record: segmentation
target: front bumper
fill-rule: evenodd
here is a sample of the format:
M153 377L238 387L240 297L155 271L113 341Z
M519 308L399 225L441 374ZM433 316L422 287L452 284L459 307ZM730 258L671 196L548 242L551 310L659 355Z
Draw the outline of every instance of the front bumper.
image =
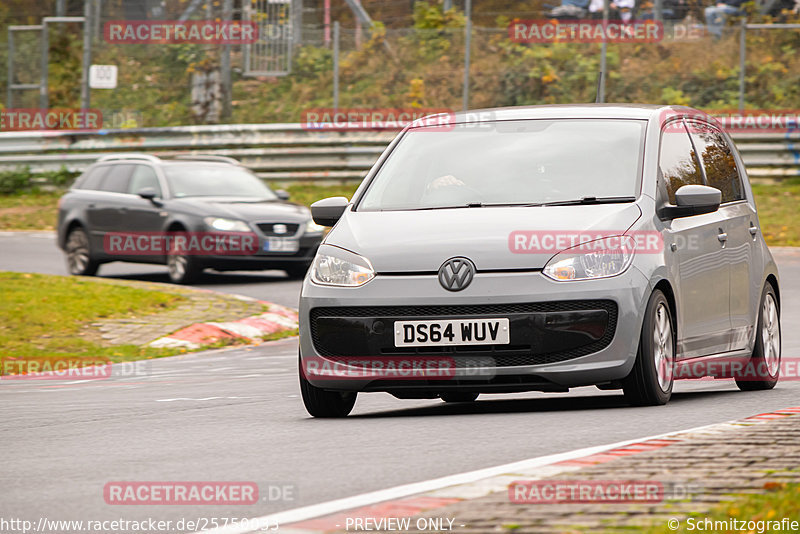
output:
M631 269L614 278L573 282L555 282L536 272L478 273L469 287L457 294L444 290L435 275L380 275L360 288L321 287L305 279L300 302L300 348L302 363L314 362L302 368L311 385L331 390L434 392L453 390L484 392L551 390L616 381L627 376L634 363L646 300L649 295L648 282L636 268ZM485 318L509 317L510 343L506 345L394 348L392 323L396 320ZM364 371L364 356L373 361L395 361L404 358L414 361L446 358L454 367L452 372L434 377L413 375L399 379L397 374L377 377ZM336 373L318 371L320 362L335 365Z
M312 234L299 237L299 249L295 252L286 253L280 252L274 253L262 251L265 238L259 238L259 252L251 255L211 255L198 257L203 266L221 271L240 270L257 270L287 267L293 265L310 265L322 240L322 234Z

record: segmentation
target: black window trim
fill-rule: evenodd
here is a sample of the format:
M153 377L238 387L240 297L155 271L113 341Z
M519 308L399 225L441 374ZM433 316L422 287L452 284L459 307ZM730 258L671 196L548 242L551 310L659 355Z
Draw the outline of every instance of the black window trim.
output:
M108 164L96 163L87 168L83 175L77 179L71 188L80 191L105 192L99 189L88 189L83 187L83 185L92 173L98 171L102 171L105 173L100 177L98 185L101 185L111 166Z
M139 162L137 161L135 165L143 166L147 167L151 169L155 175L160 187L161 191L161 196L157 198L163 199L167 198L170 192L168 188L166 187L167 183L165 178L160 171L160 167L153 164L148 161L143 161ZM138 197L137 193L125 193L125 194ZM131 177L132 177L135 170L131 173Z
M662 124L659 139L657 165L657 176L661 176L663 181L663 176L660 169L664 133L667 127L671 124L679 121L684 129L684 133L689 140L696 165L700 169L703 182L703 185L707 185L707 180L702 162L700 159L684 118L679 116L672 119ZM658 202L659 205L665 204L671 206L676 206L670 203L669 195L666 189L662 192L660 187L656 187L656 193L657 197L662 197L665 193L667 198L660 198Z
M743 184L741 170L738 164L737 158L734 157L734 163L739 183L739 188L744 198L721 203L720 206L726 206L741 202L748 202L746 191ZM720 134L724 141L726 146L731 153L734 154L734 148L731 146L727 137L723 131L713 124L701 118L693 117L690 120L706 126ZM681 118L684 122L696 156L699 160L699 157L686 121L686 119ZM700 159L700 165L705 185L708 185L705 168Z

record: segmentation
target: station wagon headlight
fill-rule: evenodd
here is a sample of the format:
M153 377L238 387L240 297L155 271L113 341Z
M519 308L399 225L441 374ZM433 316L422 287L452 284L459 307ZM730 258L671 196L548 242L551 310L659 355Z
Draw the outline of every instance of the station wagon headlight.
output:
M587 242L560 252L550 259L543 270L543 274L556 281L565 281L604 278L618 275L624 272L631 264L634 256L635 244L634 240L628 236L612 236Z
M245 221L222 218L212 217L207 217L203 219L207 226L215 230L221 231L242 232L250 232L251 230Z
M313 219L309 219L306 225L305 229L305 233L319 233L324 231L327 227L314 223Z
M310 274L312 282L322 285L350 287L361 286L375 277L375 272L369 261L363 257L341 248L329 245L323 245L319 249L311 267Z

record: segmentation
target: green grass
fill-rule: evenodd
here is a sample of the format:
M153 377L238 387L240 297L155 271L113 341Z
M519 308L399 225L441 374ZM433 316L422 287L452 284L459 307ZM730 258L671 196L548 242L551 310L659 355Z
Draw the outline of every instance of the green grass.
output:
M265 335L261 337L262 341L274 341L282 339L299 335L299 329L293 329L287 330L280 331Z
M185 301L185 296L162 289L146 289L96 280L35 274L0 272L0 334L2 374L15 374L31 369L29 362L35 361L44 366L63 365L67 361L77 366L102 362L118 362L171 355L181 351L127 345L106 346L93 329L88 327L92 322L104 319L121 318L154 313L171 308Z
M800 199L800 178L792 178L777 184L754 184L753 189L757 203L762 230L768 244L774 246L800 246L800 214L797 209ZM15 230L54 229L56 222L58 193L30 192L7 196L0 196L0 230ZM311 183L298 183L290 185L287 189L291 196L290 200L307 206L319 199L334 196L343 196L351 198L357 187L356 183L336 185L319 185Z
M32 191L0 196L0 230L54 230L57 223L57 204L62 192L53 192Z
M797 207L800 202L800 178L785 179L780 185L752 185L759 213L759 217L762 228L762 232L768 244L772 245L795 246L800 246L800 214Z
M774 482L766 482L762 493L742 495L730 502L717 506L709 514L694 514L690 516L694 521L694 530L685 519L681 521L679 530L672 530L666 525L666 521L649 529L641 529L646 534L658 534L694 532L701 532L697 525L699 521L707 518L712 521L723 521L733 519L741 521L779 521L783 518L800 522L800 484L794 483L790 484ZM743 529L739 530L713 529L714 525L709 525L709 529L701 530L706 533L740 532L761 532L756 524L756 530ZM780 529L764 529L763 532L776 532Z
M308 206L315 201L325 198L337 196L344 196L350 199L357 188L359 184L355 183L336 185L330 185L324 186L311 183L297 183L289 186L287 190L290 194L290 201L306 205Z

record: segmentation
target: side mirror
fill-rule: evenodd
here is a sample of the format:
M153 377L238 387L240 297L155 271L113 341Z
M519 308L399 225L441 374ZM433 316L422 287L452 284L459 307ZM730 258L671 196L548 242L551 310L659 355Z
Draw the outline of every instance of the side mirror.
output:
M313 203L310 207L313 220L319 225L331 227L335 225L342 215L349 204L349 200L345 197L330 197Z
M659 217L664 220L710 213L717 211L721 203L721 190L712 187L701 185L684 185L675 192L676 205L672 205L666 204L659 209Z
M290 194L286 191L282 189L280 189L274 191L279 200L285 201L289 200L290 196Z
M152 201L158 196L156 190L152 187L144 187L138 191L138 195L142 198L147 200Z

